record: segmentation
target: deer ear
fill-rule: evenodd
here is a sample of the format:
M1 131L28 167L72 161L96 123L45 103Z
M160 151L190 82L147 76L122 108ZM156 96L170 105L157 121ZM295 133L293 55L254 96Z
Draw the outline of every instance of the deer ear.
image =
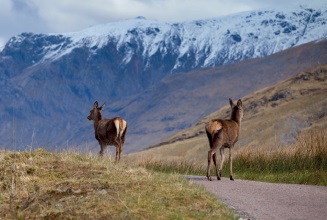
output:
M242 102L240 98L237 103L238 108L242 108Z
M94 108L97 108L98 106L98 101L95 101L94 106Z
M235 104L233 102L231 98L229 98L229 100L231 108L234 108Z
M101 105L100 110L102 110L105 105L105 101L102 106Z

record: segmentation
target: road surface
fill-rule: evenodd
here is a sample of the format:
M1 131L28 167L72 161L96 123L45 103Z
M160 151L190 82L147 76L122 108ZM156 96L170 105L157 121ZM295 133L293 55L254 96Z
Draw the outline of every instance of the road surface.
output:
M327 187L321 186L302 185L294 184L282 184L258 182L254 181L240 180L231 181L227 178L223 178L219 181L213 177L213 181L208 181L206 177L202 176L186 176L187 179L201 186L214 195L221 201L231 207L241 218L246 219L270 220L277 219L313 219L317 220L322 219L327 219Z

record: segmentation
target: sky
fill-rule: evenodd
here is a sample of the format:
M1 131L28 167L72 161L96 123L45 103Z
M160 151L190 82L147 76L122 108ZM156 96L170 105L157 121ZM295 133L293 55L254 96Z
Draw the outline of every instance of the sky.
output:
M284 0L0 0L0 51L11 37L19 34L25 32L41 33L45 34L50 33L64 33L78 31L91 26L126 19L134 18L138 16L143 16L148 19L167 22L178 22L217 17L240 12L255 10L263 8L277 8L292 7L287 4L308 5L308 0L294 0L290 1ZM310 5L327 5L326 0L310 0Z

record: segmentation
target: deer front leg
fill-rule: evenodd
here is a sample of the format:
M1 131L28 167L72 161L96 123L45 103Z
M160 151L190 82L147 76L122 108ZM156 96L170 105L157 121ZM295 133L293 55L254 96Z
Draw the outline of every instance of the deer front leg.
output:
M220 150L221 162L219 172L219 176L218 180L220 180L222 175L223 164L225 159L224 152L224 147L221 147Z
M234 180L233 176L232 165L232 147L230 147L229 154L230 168L230 180L234 181L232 180Z

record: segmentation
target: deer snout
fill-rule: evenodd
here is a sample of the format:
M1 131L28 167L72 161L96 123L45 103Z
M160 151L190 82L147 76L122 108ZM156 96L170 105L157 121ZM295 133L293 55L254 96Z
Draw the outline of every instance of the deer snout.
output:
M92 120L91 116L88 116L87 118L88 120Z

